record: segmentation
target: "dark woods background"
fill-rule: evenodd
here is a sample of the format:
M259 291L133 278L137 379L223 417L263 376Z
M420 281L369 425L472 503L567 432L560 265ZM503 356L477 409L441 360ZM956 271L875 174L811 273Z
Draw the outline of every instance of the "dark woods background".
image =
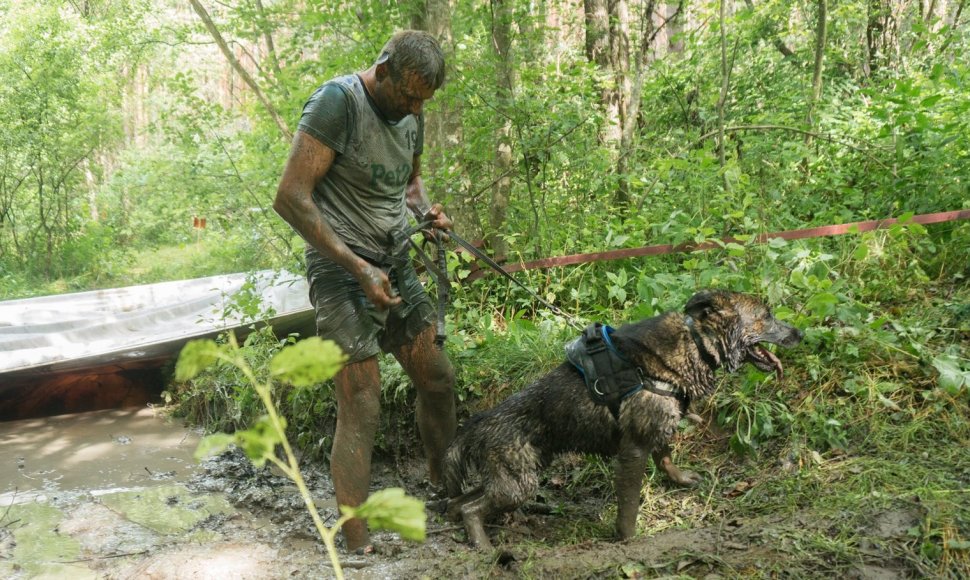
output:
M966 207L968 196L968 74L965 0L713 1L370 2L113 0L28 2L0 0L0 268L4 298L283 265L298 269L300 243L269 208L303 101L319 83L334 75L367 67L388 35L402 27L424 28L439 36L449 55L449 81L430 106L425 175L432 198L445 202L465 238L484 238L495 256L519 259L656 243L670 243ZM608 294L571 269L534 281L542 290L582 308L646 298L637 276L664 261L607 267L617 276ZM741 246L717 258L696 255L671 272L691 271L709 284L711 260L751 260ZM207 217L207 229L193 228L193 217Z

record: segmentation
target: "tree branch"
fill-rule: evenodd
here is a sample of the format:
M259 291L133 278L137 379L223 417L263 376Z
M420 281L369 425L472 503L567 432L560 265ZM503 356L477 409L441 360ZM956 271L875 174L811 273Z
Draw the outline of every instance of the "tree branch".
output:
M890 170L896 177L896 172L865 149L843 140L826 135L793 127L765 124L767 125L743 125L722 128L725 133L748 131L786 131L800 134L842 145L863 154L871 160L884 168ZM707 133L698 138L693 145L695 147L699 146L704 141L719 134L722 129L718 129ZM859 139L874 149L875 148L872 144Z
M202 21L231 66L255 94L267 112L276 124L285 140L289 141L293 136L287 125L255 81L231 51L228 44L221 34L204 7L199 0L189 0L193 8Z

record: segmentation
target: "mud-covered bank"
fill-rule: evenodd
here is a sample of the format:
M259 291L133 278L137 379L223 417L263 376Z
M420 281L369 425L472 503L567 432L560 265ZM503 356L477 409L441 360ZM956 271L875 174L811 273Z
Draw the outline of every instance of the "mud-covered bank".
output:
M710 579L747 577L840 578L901 578L943 575L961 569L964 552L953 550L940 568L926 568L920 535L934 515L921 497L873 494L842 509L812 508L808 499L844 479L862 475L861 461L841 454L797 472L758 471L757 466L708 456L692 463L707 476L699 488L683 490L653 475L645 487L637 537L624 543L611 541L615 507L608 466L582 457L566 457L547 472L536 504L487 528L497 549L485 553L468 548L463 528L430 511L425 544L408 543L390 532L374 533L376 552L366 555L340 554L347 578L631 578L673 576ZM238 451L197 463L192 458L200 434L149 410L108 411L0 424L0 576L7 578L332 578L328 558L294 485L269 469L256 470ZM374 463L374 489L397 486L424 500L430 493L419 458ZM328 525L337 515L327 469L310 462L302 471ZM760 494L778 494L770 511L750 503Z

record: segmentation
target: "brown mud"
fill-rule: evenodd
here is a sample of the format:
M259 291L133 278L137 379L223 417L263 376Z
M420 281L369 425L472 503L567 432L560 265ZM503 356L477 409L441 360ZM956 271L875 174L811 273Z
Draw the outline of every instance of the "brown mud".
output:
M0 423L0 578L332 578L329 561L295 486L269 469L257 470L236 451L197 464L192 456L200 436L147 407ZM909 532L924 516L916 505L900 505L899 509L821 517L807 511L732 518L703 510L705 492L666 487L652 478L640 518L668 522L662 529L644 531L636 538L622 543L609 540L615 508L605 473L587 474L581 460L560 464L543 487L541 503L489 528L497 549L487 554L468 549L462 528L429 512L427 542L409 543L386 531L373 534L376 551L368 555L340 554L347 578L601 578L686 577L700 578L773 577L904 578L918 575L902 557ZM421 499L430 495L419 460L375 464L374 488L400 486ZM329 475L318 465L307 465L303 473L325 520L331 524L337 517ZM839 542L847 527L859 536L851 553L807 548L805 542Z

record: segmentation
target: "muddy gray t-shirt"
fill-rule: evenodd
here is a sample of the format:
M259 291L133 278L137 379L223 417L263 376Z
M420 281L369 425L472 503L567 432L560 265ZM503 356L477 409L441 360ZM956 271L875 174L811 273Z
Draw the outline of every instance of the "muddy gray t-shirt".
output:
M304 107L298 129L307 133L334 150L337 155L325 177L316 185L313 196L315 202L337 234L348 244L383 253L388 250L390 230L407 228L407 210L405 202L405 189L412 172L413 157L423 152L423 118L410 115L393 124L385 119L367 93L360 78L354 74L336 78L323 84L313 93ZM308 247L307 259L315 258L316 251Z

